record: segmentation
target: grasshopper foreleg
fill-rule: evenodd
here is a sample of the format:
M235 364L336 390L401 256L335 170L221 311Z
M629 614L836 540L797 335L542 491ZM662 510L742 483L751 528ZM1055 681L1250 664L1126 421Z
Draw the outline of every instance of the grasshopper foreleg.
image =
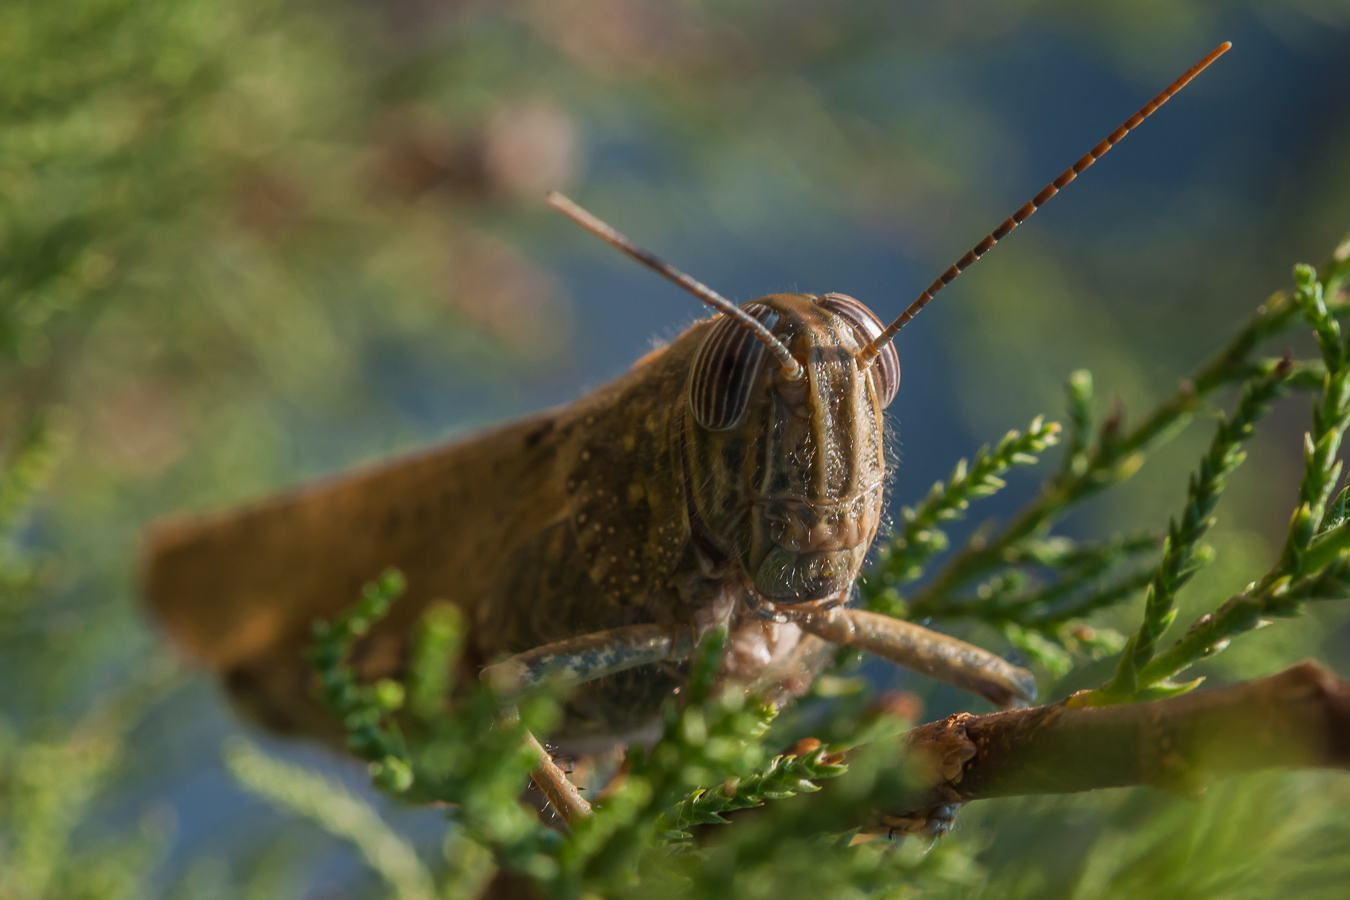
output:
M858 648L962 689L981 695L997 706L1007 708L1017 699L1032 700L1035 696L1035 682L1030 673L981 648L900 619L856 609L836 608L823 611L814 611L794 618L801 628L831 643Z
M573 686L639 666L658 662L683 660L694 650L694 631L686 626L632 625L576 637L532 649L485 668L481 676L499 697L509 700L535 684L546 683ZM532 734L529 739L539 758L539 765L532 775L533 780L564 820L570 823L591 813L591 806Z
M485 668L481 676L498 696L509 699L535 684L550 682L566 686L577 685L638 666L664 661L685 659L694 649L694 635L691 627L644 624L621 627L551 643L516 655Z
M538 767L532 772L531 779L544 795L552 806L569 825L579 818L590 815L593 809L560 766L553 760L552 756L533 734L528 734L528 740L531 748L538 758L539 762Z

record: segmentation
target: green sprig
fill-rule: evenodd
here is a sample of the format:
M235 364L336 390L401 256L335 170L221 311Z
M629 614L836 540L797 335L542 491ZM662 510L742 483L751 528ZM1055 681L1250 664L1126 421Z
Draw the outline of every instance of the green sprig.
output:
M1032 565L1049 569L1057 578L1051 584L1022 590L1029 578L1017 569L1002 570L977 586L972 596L949 600L929 607L924 600L917 600L909 605L910 617L973 618L998 626L1011 622L1026 627L1057 626L1071 617L1083 615L1102 607L1108 598L1116 597L1117 587L1103 588L1098 584L1102 577L1138 556L1156 551L1163 543L1163 538L1152 534L1117 535L1104 541L1078 543L1063 537L1025 543L1008 554L1008 565ZM1093 585L1099 587L1086 597L1081 596L1083 591Z
M1165 652L1159 655L1139 672L1140 684L1155 685L1164 682L1196 662L1222 651L1234 637L1268 624L1269 617L1289 617L1301 614L1304 601L1350 599L1350 555L1342 551L1329 565L1314 574L1297 579L1287 576L1281 577L1262 590L1241 593L1228 600L1214 613L1204 615L1193 624L1184 636Z
M371 685L361 685L344 661L355 642L383 617L405 589L404 577L392 569L364 588L358 603L329 622L315 625L316 642L306 657L320 679L320 702L342 722L351 752L369 762L375 784L410 801L452 803L469 842L491 848L501 865L544 882L557 877L556 851L561 837L523 809L516 801L537 760L525 739L528 730L547 730L556 719L556 705L548 698L527 694L518 701L516 717L503 718L498 703L485 686L474 682L451 701L454 672L463 643L464 621L456 608L444 604L426 612L414 647L408 686L386 679ZM414 739L408 740L393 715L403 708L406 697Z
M1064 471L1071 473L1085 471L1088 462L1085 450L1089 442L1093 423L1092 406L1094 391L1093 379L1090 371L1083 369L1072 372L1066 385L1069 434L1063 464Z
M1061 426L1037 416L1024 432L1010 431L991 450L987 444L977 452L971 462L960 459L947 481L935 483L926 498L917 506L902 509L903 528L884 543L878 562L863 590L868 608L897 615L894 602L889 600L893 593L884 590L915 580L921 575L924 562L947 547L947 538L938 523L961 519L972 500L992 495L1005 486L1002 476L1014 466L1035 464L1044 449L1057 443Z
M1346 554L1350 547L1350 530L1344 527L1346 491L1333 502L1329 499L1342 469L1337 457L1343 433L1350 424L1350 356L1338 322L1324 301L1328 288L1310 266L1295 267L1296 288L1294 303L1315 333L1326 369L1322 390L1313 410L1313 427L1305 437L1305 466L1298 499L1279 560L1263 578L1213 612L1196 620L1181 639L1157 657L1127 663L1126 658L1140 645L1139 634L1131 644L1111 685L1078 698L1083 705L1117 702L1124 693L1141 699L1185 690L1199 683L1175 684L1170 680L1190 666L1225 649L1233 637L1266 624L1267 617L1298 615L1305 600L1344 597L1348 566ZM1292 377L1294 367L1285 365L1283 377Z
M385 615L391 605L405 591L406 583L401 573L391 569L382 574L378 580L366 586L357 604L331 621L317 623L314 629L315 643L305 658L318 674L320 683L319 696L323 705L343 723L347 731L347 746L355 756L370 762L372 776L378 785L395 793L401 793L410 787L413 779L406 743L398 726L388 717L403 705L405 692L402 684L387 678L371 686L359 685L352 669L343 663L353 644Z
M690 837L685 829L699 825L726 824L725 813L762 806L766 801L783 799L821 789L816 782L836 777L847 771L847 766L838 755L829 753L825 747L801 755L777 755L762 768L745 777L729 779L721 785L695 790L667 816L674 827L665 833L666 839L680 841Z
M1200 540L1214 523L1213 513L1228 477L1246 458L1241 446L1253 434L1255 425L1269 410L1271 404L1280 394L1291 367L1281 361L1271 371L1246 384L1231 416L1221 418L1209 448L1189 480L1186 504L1179 518L1170 521L1162 558L1154 569L1146 593L1144 620L1135 635L1129 639L1114 678L1101 689L1102 696L1127 700L1134 697L1140 689L1139 669L1152 658L1157 641L1175 619L1175 596L1203 563L1197 551Z
M1152 532L1137 532L1116 535L1101 541L1076 541L1066 537L1056 536L1026 541L1011 549L1004 560L1013 565L1035 565L1071 575L1085 572L1097 574L1122 560L1155 551L1163 545L1163 535Z
M1311 267L1303 265L1294 269L1298 287L1295 298L1316 335L1326 369L1320 399L1314 404L1311 430L1305 435L1304 448L1305 466L1299 492L1298 505L1291 520L1279 563L1263 580L1263 587L1286 575L1297 575L1307 571L1301 558L1326 518L1327 505L1342 468L1338 456L1344 431L1350 424L1350 373L1347 369L1347 349L1344 344L1339 323L1329 315L1324 300L1324 287Z
M1084 461L1068 466L1046 482L1039 494L993 537L983 535L967 542L913 600L929 605L940 604L959 587L999 567L1019 544L1041 533L1071 508L1112 485L1130 478L1143 465L1145 452L1172 437L1209 396L1226 385L1247 380L1256 368L1250 356L1262 343L1292 327L1299 319L1301 307L1290 298L1278 293L1269 299L1234 337L1226 347L1179 384L1174 393L1155 407L1137 426L1124 432L1120 415L1113 415L1098 426L1096 440L1081 452ZM1071 421L1075 416L1071 399Z
M635 747L628 756L628 772L619 788L609 794L594 815L576 824L573 836L560 858L564 878L603 884L619 884L631 876L643 852L664 836L679 840L678 810L690 793L735 779L750 778L764 765L765 755L761 739L776 711L758 702L738 686L722 683L718 676L727 635L722 627L705 634L696 653L684 691L684 703L668 702L662 711L663 734L648 751Z
M1044 631L1057 629L1073 620L1085 618L1093 613L1116 605L1128 599L1147 587L1153 577L1152 570L1142 569L1105 583L1077 596L1061 600L1058 596L1046 597L1051 591L1018 600L1011 604L1008 617L1012 621ZM1197 547L1197 553L1204 552L1207 548Z

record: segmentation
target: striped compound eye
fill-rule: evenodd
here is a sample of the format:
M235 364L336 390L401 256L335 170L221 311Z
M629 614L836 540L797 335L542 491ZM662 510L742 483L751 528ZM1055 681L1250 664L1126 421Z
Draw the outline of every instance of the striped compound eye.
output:
M884 327L875 315L865 305L853 298L842 294L832 293L819 297L818 305L848 321L854 328L860 346L865 346L882 333ZM900 366L897 354L892 343L887 343L881 350L870 368L878 398L883 409L895 398L900 380Z
M768 350L749 330L730 317L723 315L714 321L693 359L688 386L689 403L695 420L706 429L713 431L729 430L739 425L745 414L754 383ZM762 303L747 303L740 308L771 330L777 319L777 313Z

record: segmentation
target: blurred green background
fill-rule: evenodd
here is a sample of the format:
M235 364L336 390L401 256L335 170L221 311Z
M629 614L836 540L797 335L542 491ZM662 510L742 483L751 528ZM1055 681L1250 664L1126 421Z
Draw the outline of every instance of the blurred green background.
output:
M1069 371L1092 368L1100 395L1140 412L1222 342L1300 261L1319 262L1350 227L1350 5L1342 1L921 3L387 0L8 0L0 10L0 448L8 473L0 494L0 887L25 897L372 897L380 890L345 847L238 790L220 764L220 741L242 728L205 675L175 671L136 594L139 532L157 514L224 505L581 395L704 313L695 302L546 210L542 193L559 187L640 242L739 302L774 290L845 291L892 317L939 271L1216 43L1231 38L1235 49L952 288L897 340L905 378L891 411L900 460L892 501L913 501L959 457L1041 412L1057 415ZM1337 821L1350 787L1333 775L1279 775L1225 787L1198 805L1143 791L975 806L950 842L964 861L953 882L999 894L1102 896L1148 889L1183 896L1236 896L1350 866ZM1218 559L1183 595L1183 623L1240 587L1272 560L1294 496L1307 403L1295 398L1276 410L1219 510ZM1134 482L1075 514L1070 527L1085 534L1159 524L1184 498L1185 474L1207 437L1200 429L1169 445ZM1253 677L1310 654L1350 673L1347 615L1333 608L1252 635L1209 667L1218 680ZM882 666L874 680L922 693L931 718L970 703ZM360 768L299 744L267 745L357 784ZM382 805L401 826L434 848L440 813ZM1185 859L1154 859L1130 843L1172 828L1189 841ZM1024 473L982 513L1004 515L1032 491L1037 473ZM1072 674L1061 691L1100 680L1105 671ZM1135 605L1103 621L1134 627ZM1202 863L1237 880L1199 878Z

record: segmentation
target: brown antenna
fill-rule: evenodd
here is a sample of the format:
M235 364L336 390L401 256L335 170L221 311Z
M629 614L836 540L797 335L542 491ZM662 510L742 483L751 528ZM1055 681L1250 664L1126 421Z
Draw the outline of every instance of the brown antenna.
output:
M710 288L650 253L638 247L610 226L560 193L551 191L547 197L547 203L591 233L688 291L745 327L772 352L790 380L798 380L804 376L804 369L791 354L785 344L773 335L762 323Z
M938 292L1035 212L1122 139L1202 71L1233 45L1225 41L1175 81L1022 207L944 272L897 318L879 335L860 352L857 359L861 367L869 366L881 350Z

